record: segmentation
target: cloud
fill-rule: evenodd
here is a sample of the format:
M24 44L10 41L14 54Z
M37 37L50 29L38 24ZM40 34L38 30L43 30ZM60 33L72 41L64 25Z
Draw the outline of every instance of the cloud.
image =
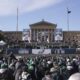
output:
M47 6L54 5L62 1L63 0L0 0L0 16L9 15L15 15L16 14L17 6L19 9L20 14L27 13L25 12L30 12L36 10L47 7Z

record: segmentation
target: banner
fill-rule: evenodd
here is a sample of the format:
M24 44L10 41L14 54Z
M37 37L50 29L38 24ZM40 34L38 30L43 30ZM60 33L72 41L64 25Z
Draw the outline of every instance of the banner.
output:
M19 48L8 48L10 49L6 49L6 53L9 54L11 53L16 54L31 54L32 52L32 50L31 49Z
M30 30L28 29L23 29L23 33L22 40L25 41L29 41L30 43Z
M18 53L21 54L29 54L29 49L19 49Z
M72 54L76 53L76 49L74 48L53 48L55 49L51 49L51 53L54 54Z
M54 33L55 41L62 41L63 39L63 33L62 29L56 29Z
M51 49L32 49L32 54L51 54Z

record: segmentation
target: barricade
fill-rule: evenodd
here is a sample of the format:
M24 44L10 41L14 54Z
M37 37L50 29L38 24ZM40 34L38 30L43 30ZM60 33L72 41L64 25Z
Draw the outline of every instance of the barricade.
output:
M32 49L32 54L51 54L51 49Z
M52 50L51 48L51 53L54 54L72 54L76 53L76 48L53 48Z

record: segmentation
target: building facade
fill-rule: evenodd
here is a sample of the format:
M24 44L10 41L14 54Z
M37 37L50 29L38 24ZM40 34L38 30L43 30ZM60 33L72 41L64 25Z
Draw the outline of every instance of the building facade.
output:
M45 42L46 42L50 43L55 42L55 36L56 38L55 33L55 32L57 29L57 24L52 23L42 20L42 21L32 24L30 24L30 34L31 42L36 41L34 42L38 41L36 42L42 42L40 43ZM73 45L75 41L79 46L80 44L80 31L63 31L60 33L61 32L57 33L60 34L62 36L61 41L65 43L71 43L69 44ZM59 36L58 39L60 38Z
M63 31L63 38L64 42L68 42L73 44L75 41L79 46L80 44L80 31Z
M54 40L54 32L57 26L56 24L50 23L43 20L37 23L31 24L30 25L30 31L31 41L44 42L53 42Z
M49 43L55 42L55 31L57 28L57 24L52 23L42 20L42 21L32 24L28 25L30 26L30 30L29 28L27 32L29 35L29 39L27 36L28 39L25 40L29 40L29 42L37 42L44 43L42 42ZM76 41L78 45L79 43L80 45L80 31L62 31L63 37L62 41L65 42L72 42ZM22 41L23 35L24 32L22 31L17 31L19 32L13 31L0 31L0 35L1 33L7 40L14 41L19 40L17 41Z
M3 37L4 37L5 41L15 42L16 41L22 41L22 31L17 31L19 32L13 31L0 31L0 35L1 33Z

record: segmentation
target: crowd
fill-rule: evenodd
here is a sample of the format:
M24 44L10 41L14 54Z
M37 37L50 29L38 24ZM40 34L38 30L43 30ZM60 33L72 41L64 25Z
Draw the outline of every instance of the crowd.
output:
M6 57L1 57L0 60L0 80L68 80L68 79L70 80L80 80L80 73L79 75L80 69L80 57L78 56L72 57L68 56L66 57L60 56L60 55L55 57L51 56L48 57L44 56L28 57L30 58L22 57L20 56L16 57L12 54L10 54ZM72 77L71 76L75 74L79 76L77 78L79 79L75 79L75 77L72 79ZM69 78L70 76L70 79Z

